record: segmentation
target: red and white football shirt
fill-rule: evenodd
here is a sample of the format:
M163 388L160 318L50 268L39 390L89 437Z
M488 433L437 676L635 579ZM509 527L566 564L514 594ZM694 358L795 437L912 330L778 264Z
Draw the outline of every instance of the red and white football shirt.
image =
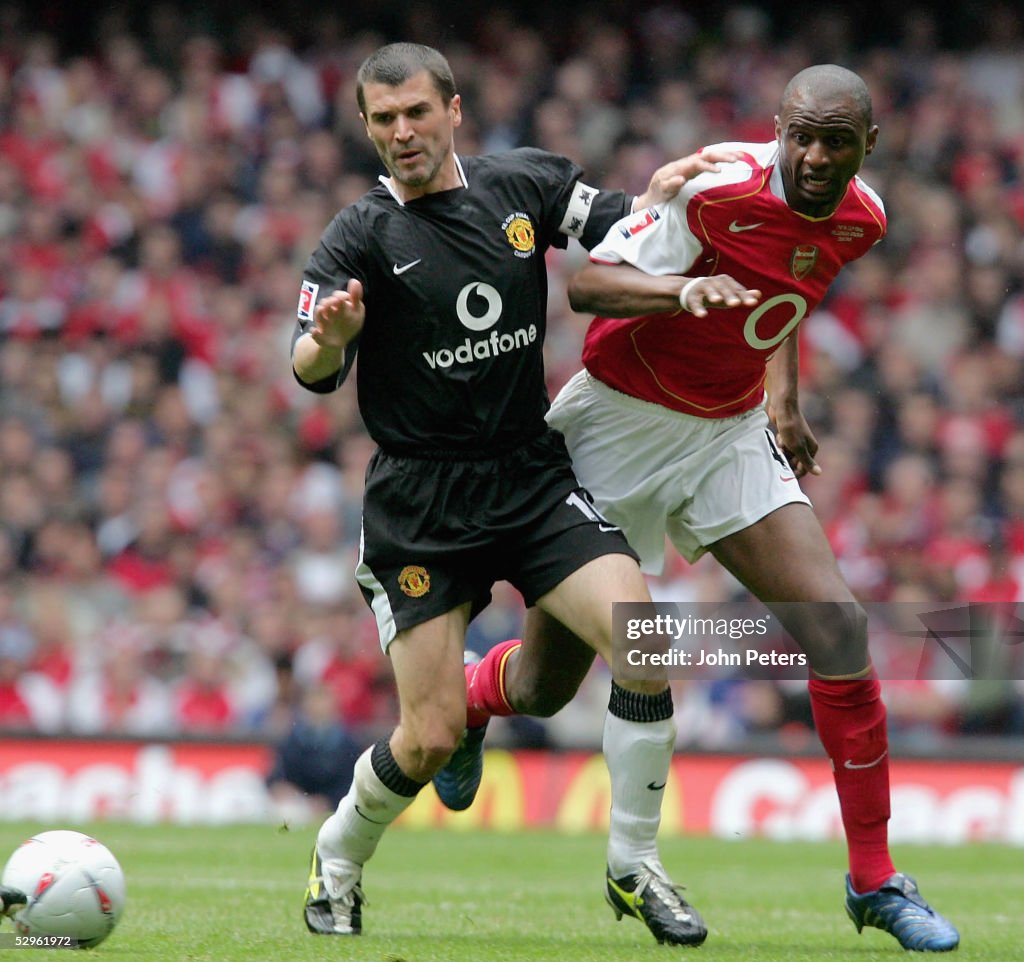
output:
M763 144L721 144L723 148L739 152L742 159L690 180L675 199L623 218L591 253L591 261L613 264L628 263L652 275L681 274L693 277L726 274L763 295L757 307L712 308L703 319L684 311L629 318L594 318L586 335L582 362L591 374L618 391L692 415L709 418L730 417L761 404L767 361L805 316L817 306L843 265L862 256L885 235L886 223L882 200L859 178L855 177L834 214L817 219L794 212L787 204L778 163L778 143Z

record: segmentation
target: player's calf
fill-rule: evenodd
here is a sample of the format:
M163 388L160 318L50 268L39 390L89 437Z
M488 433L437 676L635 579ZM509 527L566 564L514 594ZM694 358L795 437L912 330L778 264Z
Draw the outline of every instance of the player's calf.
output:
M466 728L458 745L445 765L434 776L432 780L439 798L446 807L456 812L467 809L475 798L482 778L484 743L488 717L480 724ZM468 702L475 674L482 660L475 652L467 649L464 654ZM468 704L467 721L473 713L472 707Z

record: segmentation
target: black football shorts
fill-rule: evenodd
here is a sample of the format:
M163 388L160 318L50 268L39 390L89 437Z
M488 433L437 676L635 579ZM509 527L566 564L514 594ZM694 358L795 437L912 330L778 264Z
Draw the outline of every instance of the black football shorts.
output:
M527 607L589 561L607 554L625 554L637 559L620 530L600 516L574 475L561 433L550 431L516 451L486 460L439 460L395 456L378 450L369 463L364 497L360 557L356 575L364 597L374 613L384 650L398 632L471 602L473 616L489 604L493 582L506 579L522 593Z

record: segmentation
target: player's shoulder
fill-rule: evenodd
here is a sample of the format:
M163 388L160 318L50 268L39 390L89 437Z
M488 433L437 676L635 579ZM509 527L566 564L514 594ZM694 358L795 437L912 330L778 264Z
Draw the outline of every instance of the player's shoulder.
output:
M873 243L879 242L887 232L887 220L882 200L878 194L860 175L856 175L851 181L845 196L833 217L837 224L841 221L843 226L836 229L857 232L856 236L866 237Z
M379 182L359 198L337 211L324 233L331 235L348 235L365 230L381 217L385 217L399 208L393 196L383 183Z
M718 172L704 172L687 182L682 193L685 197L690 198L710 192L717 193L720 189L729 190L738 185L746 186L755 182L766 183L771 170L778 158L778 146L775 141L764 143L736 142L724 142L705 146L701 152L718 151L727 151L738 155L735 161L720 163Z
M377 183L362 195L339 212L339 216L344 216L352 220L364 220L390 210L396 210L400 205L394 195L380 178Z
M490 154L459 157L469 182L511 179L531 180L544 183L555 182L560 183L579 175L579 168L567 158L536 147L520 147L509 150Z
M856 175L852 181L853 193L858 202L879 218L884 223L886 215L883 202L880 196L860 175Z

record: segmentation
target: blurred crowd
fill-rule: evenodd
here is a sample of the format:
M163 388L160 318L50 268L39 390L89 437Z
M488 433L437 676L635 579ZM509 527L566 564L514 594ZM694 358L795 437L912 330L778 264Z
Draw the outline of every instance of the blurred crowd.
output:
M354 580L363 472L374 446L361 427L351 383L326 398L302 391L293 381L288 356L302 267L334 212L372 187L380 168L354 105L354 70L388 36L343 13L319 13L301 36L250 13L223 31L170 4L152 4L141 26L116 6L97 13L88 39L33 30L22 5L0 7L0 729L151 736L214 734L282 740L298 726L343 728L362 744L396 721L390 671ZM891 232L879 249L844 272L823 308L801 326L802 403L819 439L823 474L805 485L857 596L871 602L1021 602L1024 590L1024 34L1014 4L991 5L976 44L952 51L942 40L938 15L925 8L902 11L892 40L866 43L846 20L821 12L792 32L755 6L731 5L702 23L671 3L641 8L627 21L615 3L581 6L570 30L552 34L504 7L454 37L425 4L412 6L401 37L439 45L451 60L464 102L457 150L477 154L531 143L578 159L592 182L641 192L655 166L707 143L769 139L781 89L796 69L825 59L851 66L868 80L882 134L862 175L886 201ZM999 684L886 682L894 733L936 745L961 732L1024 732L1024 687L1011 677ZM751 733L807 734L811 722L800 684L679 685L680 746L729 747ZM547 363L552 394L576 371L587 318L569 311L564 284L586 255L575 245L552 254ZM597 745L608 679L597 667L575 703L550 722L496 725L496 734L518 744ZM739 589L709 558L689 567L669 552L666 573L651 583L657 598L699 601L736 598ZM494 603L471 627L469 644L480 651L520 630L523 607L512 588L497 586Z

